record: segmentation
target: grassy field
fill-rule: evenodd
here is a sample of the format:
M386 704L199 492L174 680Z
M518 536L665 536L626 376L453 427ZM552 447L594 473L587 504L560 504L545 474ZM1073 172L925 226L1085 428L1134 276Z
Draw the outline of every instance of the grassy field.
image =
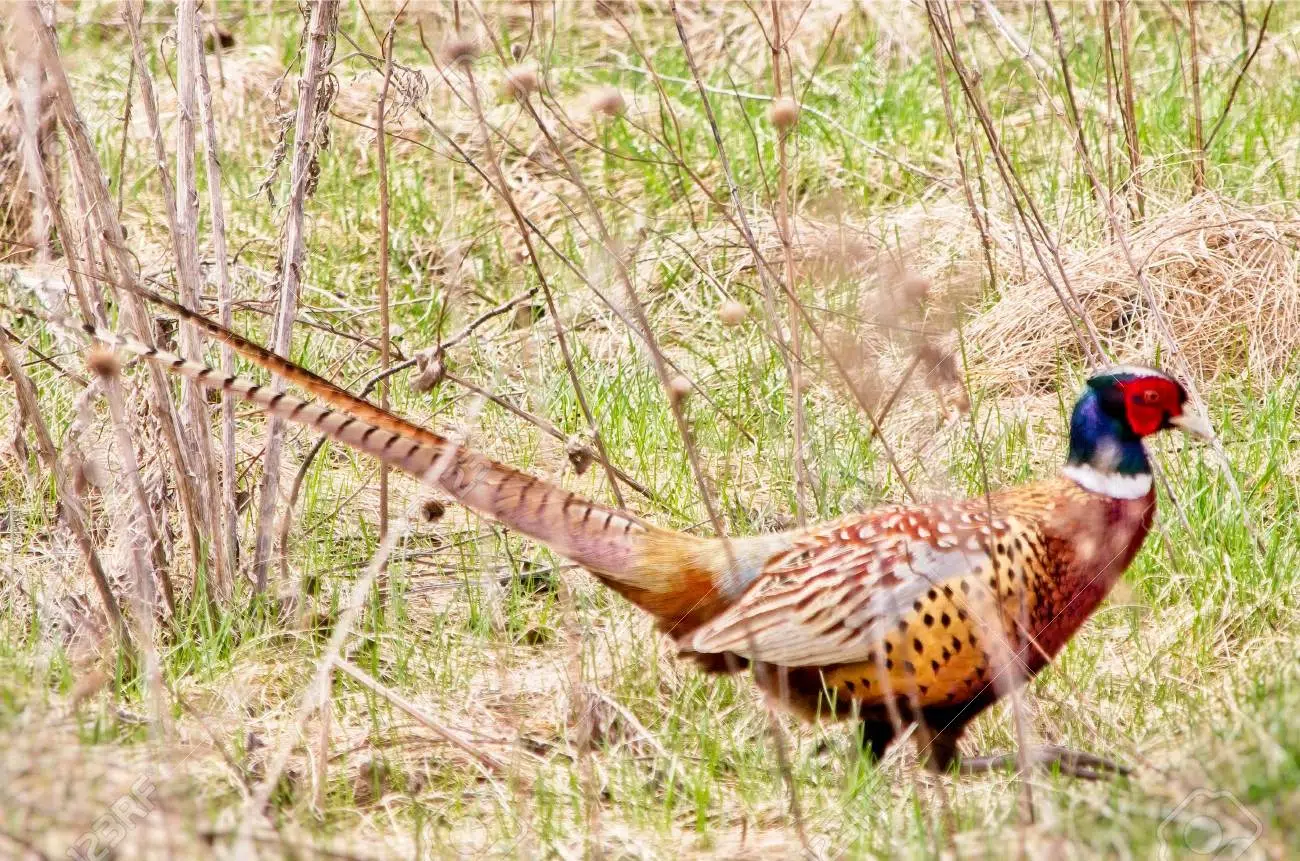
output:
M291 510L286 496L316 439L288 431L275 525L289 520L260 595L250 578L267 430L255 412L236 410L239 575L229 589L209 561L196 570L172 464L145 403L146 375L130 364L122 382L144 490L162 523L177 612L135 612L133 492L100 383L89 386L80 342L1 313L87 513L90 536L144 647L137 662L122 661L35 432L0 381L0 740L0 857L202 857L235 853L242 831L256 857L1153 857L1287 857L1300 852L1300 591L1298 587L1300 267L1300 15L1294 5L1144 5L1126 10L1081 5L936 7L947 28L934 35L924 7L819 1L806 5L708 4L663 3L427 5L344 5L317 116L311 194L300 195L306 244L292 358L356 392L380 371L380 244L388 242L393 364L437 347L448 376L414 387L420 368L391 377L393 408L422 424L463 434L480 451L612 503L606 472L577 455L593 442L579 390L612 462L645 487L620 486L626 506L652 522L709 535L712 525L687 454L692 447L729 534L770 531L891 501L971 494L1051 474L1063 459L1068 410L1090 364L1115 359L1159 363L1189 381L1222 437L1214 448L1161 439L1159 528L1109 601L1019 702L1033 738L1101 753L1133 766L1131 778L1094 784L1045 774L940 779L920 769L908 743L873 765L848 724L805 725L769 711L749 680L700 674L631 607L558 558L455 507L429 518L429 490L392 479L392 547L381 546L377 464L333 444L311 459ZM214 17L231 44L207 53L236 329L269 344L293 201L294 125L309 22L292 4L220 2ZM168 175L177 173L179 51L174 9L149 4L139 28L147 68L137 70L119 6L58 6L57 46L139 278L170 296L179 282L173 232L139 77L153 84ZM0 292L10 304L59 306L74 256L92 283L112 283L115 263L84 214L94 191L63 137L49 148L68 230L47 253L32 246L27 179L1 151ZM198 242L205 310L215 315L220 288L200 121L197 146ZM693 389L677 401L691 437L684 441L634 314L639 301L660 351ZM1013 708L1005 702L975 722L962 748L971 754L1014 747ZM347 661L383 687L334 671L325 709L302 707L334 635ZM20 14L0 19L6 62L21 77L42 62ZM803 108L782 147L771 108L775 43L781 85ZM388 233L383 234L376 109L385 100ZM781 286L794 273L800 354L785 346L791 316ZM794 426L802 409L808 484L799 489ZM463 37L479 47L469 71L448 59ZM392 22L393 74L385 88L384 37ZM340 629L359 584L356 625ZM791 367L802 377L802 408L792 398Z

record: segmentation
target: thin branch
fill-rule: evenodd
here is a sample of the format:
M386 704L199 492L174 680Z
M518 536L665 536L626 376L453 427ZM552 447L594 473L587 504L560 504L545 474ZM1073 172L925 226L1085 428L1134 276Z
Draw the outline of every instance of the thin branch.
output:
M142 480L121 390L119 375L110 362L103 366L112 370L106 374L98 367L115 433L115 440L122 463L122 470L136 505L138 517L145 537L149 555L163 588L163 596L170 616L175 617L177 610L174 588L168 572L159 529ZM152 589L145 589L142 585L138 590L149 614L154 613L154 602L151 598ZM152 584L152 576L147 567L141 574Z
M414 704L352 664L337 656L333 661L334 667L367 689L376 694L432 732L445 742L466 754L490 775L503 772L506 767L504 763L489 753L478 749L453 730L429 716Z
M77 172L89 202L85 222L85 236L98 235L117 269L117 277L130 284L138 278L133 258L126 247L125 236L106 184L104 171L91 141L89 129L78 109L58 50L56 37L52 29L44 24L35 5L23 4L21 8L54 91L55 100ZM170 383L163 369L152 365L146 372L150 383L150 403L176 471L175 481L191 545L192 560L196 571L203 567L204 533L201 524L202 503L186 450L181 443L179 419L171 399ZM151 320L143 302L128 291L119 297L131 332L148 343L152 343ZM99 294L74 275L73 280L85 318L102 324L106 322ZM51 196L48 200L66 249L74 236L53 195L51 183L44 186ZM85 241L87 270L93 270L89 241ZM137 71L143 75L141 60L137 55Z
M726 530L712 495L707 478L681 408L680 398L671 395L671 381L663 355L622 254L616 245L598 205L576 167L538 114L526 93L521 101L554 152L564 165L570 179L580 191L596 225L603 249L612 261L632 310L635 322L642 331L657 375L665 393L680 436L686 449L688 459L704 505L716 535L726 538ZM730 554L729 545L724 543L725 551Z
M802 323L799 315L795 286L797 282L790 219L790 183L787 148L788 139L796 126L797 117L790 118L791 122L776 122L775 115L773 124L777 132L778 192L776 219L783 253L789 325L791 359L788 366L791 389L790 399L792 407L796 516L799 527L806 526L808 515L807 495L811 487L806 452L806 417L803 393L802 367L803 361L801 337ZM770 8L773 25L771 44L771 68L775 105L784 108L780 101L783 97L781 62L784 45L781 39L781 6L778 0L771 0Z
M339 9L338 0L320 0L312 5L306 37L308 42L303 75L299 83L299 98L295 123L294 152L290 175L290 188L276 317L273 332L272 349L284 357L290 354L299 287L305 255L304 208L315 150L318 93L332 53ZM273 537L272 530L278 499L284 427L283 420L269 419L264 455L264 469L254 552L253 571L256 592L265 591ZM283 391L285 383L278 377L271 382L275 392Z
M1240 86L1262 45L1274 5L1274 0L1270 0L1262 19L1254 46L1246 57L1230 88L1229 93L1219 118L1214 125L1204 143L1205 149L1209 148L1228 116L1238 92Z
M627 328L636 337L647 343L647 336L632 320L627 312L608 297L588 272L563 252L527 214L521 212L520 216L534 237L599 299ZM493 193L502 194L491 177L460 145L455 138L437 123L417 102L411 106L424 123L456 154L456 158L476 173ZM754 442L753 434L735 416L724 408L704 389L693 383L697 393L746 440ZM423 29L421 28L421 41L431 59L437 64L436 55L423 39ZM680 374L682 370L671 357L665 355L664 360L672 369ZM362 56L377 70L381 69L380 61L361 52ZM351 41L345 30L339 34ZM725 217L732 219L731 214L724 211Z
M1011 26L1002 15L993 0L979 0L981 10L993 26L1013 47L1019 55L1035 73L1050 77L1055 77L1055 72L1049 63L1034 51L1028 40ZM1091 111L1104 115L1106 106L1101 104L1091 97L1087 97L1088 106Z
M395 546L404 536L412 520L411 512L381 540L365 571L354 583L343 604L328 641L316 663L313 675L278 746L267 763L263 776L242 809L233 855L239 861L253 861L251 839L255 821L265 816L272 792L279 783L303 727L310 716L329 695L331 687L331 675L355 626L364 611L368 597ZM448 446L445 454L437 458L419 479L424 483L433 487L453 461L459 446Z
M571 440L557 427L542 417L534 415L505 398L487 390L468 380L446 371L444 375L447 380L485 398L518 417L534 425L558 441L567 443ZM623 470L611 463L610 467L621 481L646 498L681 516L681 512L676 512L669 503L658 496ZM585 447L570 452L571 459L585 458L596 459L597 453Z
M925 8L931 25L935 30L945 54L961 85L963 94L983 130L1009 198L1029 237L1031 246L1042 273L1064 307L1083 355L1093 364L1100 364L1106 356L1100 338L1072 287L1060 252L1037 205L1014 169L983 96L979 78L968 69L960 57L945 0L927 0ZM1042 254L1044 244L1051 253L1051 262ZM1053 269L1060 280L1053 276Z
M1200 77L1200 63L1195 0L1186 0L1186 5L1188 20L1190 71L1191 78L1190 87L1192 96L1193 112L1192 142L1193 152L1193 191L1198 194L1204 190L1206 177L1205 154Z
M197 0L181 0L177 12L177 50L176 196L172 238L177 264L177 296L182 305L201 312L200 298L202 286L198 248L198 226L199 210L195 148L197 109L198 67L203 64L202 43L189 35L199 32ZM219 594L226 594L233 586L233 576L227 567L227 543L222 539L220 499L214 486L217 478L211 442L210 423L205 390L196 382L187 380L181 386L183 415L187 416L189 426L186 441L190 444L198 489L202 496L207 535L212 537L213 569L208 576ZM179 334L180 353L188 359L202 360L202 337L191 327L182 327ZM148 74L143 66L139 71L142 81Z
M1141 155L1136 116L1135 88L1131 57L1131 37L1128 15L1129 0L1119 0L1118 12L1120 57L1120 79L1122 83L1121 114L1124 129L1126 152L1129 161L1131 181L1139 218L1145 218L1145 192L1143 186L1141 170ZM1109 10L1109 4L1103 4L1103 8Z
M740 203L738 190L732 177L729 164L713 110L688 41L682 21L674 0L670 0L670 9L673 13L677 31L684 50L684 54L700 94L735 209L735 223L751 251L761 280L769 279L777 281L761 253ZM890 465L908 497L912 499L917 498L896 455L875 420L873 411L860 392L859 387L853 384L852 376L835 350L827 342L825 336L796 298L795 306L845 381L863 409L875 436L879 441ZM789 285L782 285L783 289L789 289Z
M592 434L600 462L607 475L611 490L619 507L626 508L616 477L610 465L603 439L585 396L548 280L524 218L506 179L495 149L478 93L478 86L471 67L467 64L464 68L471 101L483 136L488 163L495 176L498 191L508 206L539 282L556 334L557 344L574 390L576 399Z
M385 131L386 109L393 68L393 37L398 18L395 14L381 43L384 60L384 73L376 107L376 141L379 194L379 271L378 300L380 308L380 356L381 372L387 371L391 363L391 324L389 298L389 255L390 251L389 222L389 196L387 142ZM387 534L389 523L389 466L381 462L379 474L379 533L381 537ZM386 411L389 407L389 383L384 377L379 387L380 406Z
M963 192L972 220L980 235L982 248L989 280L989 291L995 291L997 283L993 254L993 244L987 223L977 204L972 190L964 153L961 145L960 132L956 119L945 65L936 30L930 27L932 49L935 58L936 72L940 87L947 123L952 140ZM919 362L919 353L912 366Z
M59 515L72 534L97 590L115 636L124 656L128 656L133 650L130 636L118 602L112 591L104 568L94 544L86 518L84 502L73 486L60 460L47 426L40 412L35 389L21 364L14 355L9 342L19 343L13 333L0 326L0 358L13 382L18 406L32 428L36 439L38 452L58 487L60 500Z
M221 192L223 185L210 83L205 60L198 62L199 104L203 126L213 254L215 261L218 286L218 319L227 329L233 326L233 288L229 273L225 215ZM232 579L238 568L238 524L235 416L235 395L223 391L221 411L222 485L221 493L222 533L226 548L226 557ZM228 345L221 345L221 370L226 376L234 375L234 352ZM202 59L202 16L196 16L193 38L199 43Z
M816 117L874 156L893 163L914 175L941 187L948 187L951 182L942 176L928 171L912 163L858 135L831 114L816 107L804 104L801 108L802 112ZM695 84L691 79L665 75L654 70L620 62L608 64L610 68L635 74L650 76L663 81L686 85ZM753 101L770 102L775 98L768 94L704 84L703 88L709 93Z

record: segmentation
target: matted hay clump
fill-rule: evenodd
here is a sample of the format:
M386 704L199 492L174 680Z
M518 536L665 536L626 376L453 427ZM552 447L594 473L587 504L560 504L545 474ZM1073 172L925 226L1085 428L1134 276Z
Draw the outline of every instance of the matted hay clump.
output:
M1062 248L1062 255L1069 282L1110 357L1120 361L1152 361L1168 353L1161 339L1160 316L1192 371L1203 380L1247 371L1258 382L1268 382L1285 371L1300 345L1300 260L1297 250L1300 223L1267 210L1246 208L1204 195L1176 209L1152 217L1128 235L1134 261L1142 270L1156 306L1152 309L1121 247L1114 241L1092 251ZM965 330L983 378L991 384L1025 392L1053 379L1060 361L1082 362L1085 355L1065 310L1050 284L1040 276L1021 282L1003 281L998 301L974 317ZM1003 272L1015 271L1005 255Z

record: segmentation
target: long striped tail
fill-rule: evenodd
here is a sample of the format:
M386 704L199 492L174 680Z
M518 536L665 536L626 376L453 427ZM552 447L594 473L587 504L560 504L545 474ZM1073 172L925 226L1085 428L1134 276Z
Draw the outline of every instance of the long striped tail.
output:
M92 324L84 324L58 315L0 304L12 312L67 330L82 332L114 348L140 356L209 387L234 394L270 415L307 427L440 488L471 509L544 544L587 569L612 588L657 618L661 627L676 636L684 635L725 607L768 555L771 538L734 540L728 549L715 540L702 539L648 525L628 513L585 499L554 484L492 460L355 395L206 318L160 296L141 292L198 326L252 362L307 390L330 406L323 406L258 384Z

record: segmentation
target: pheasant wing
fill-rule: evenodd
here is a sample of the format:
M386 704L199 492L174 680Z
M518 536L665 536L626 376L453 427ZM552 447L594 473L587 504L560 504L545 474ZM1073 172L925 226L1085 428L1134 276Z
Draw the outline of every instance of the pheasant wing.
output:
M773 558L741 600L693 633L682 646L698 653L732 653L757 661L785 666L824 666L870 660L882 646L886 634L910 618L932 590L948 591L944 586L988 568L991 558L980 542L942 533L924 511L902 510L846 521L809 536L792 550Z

